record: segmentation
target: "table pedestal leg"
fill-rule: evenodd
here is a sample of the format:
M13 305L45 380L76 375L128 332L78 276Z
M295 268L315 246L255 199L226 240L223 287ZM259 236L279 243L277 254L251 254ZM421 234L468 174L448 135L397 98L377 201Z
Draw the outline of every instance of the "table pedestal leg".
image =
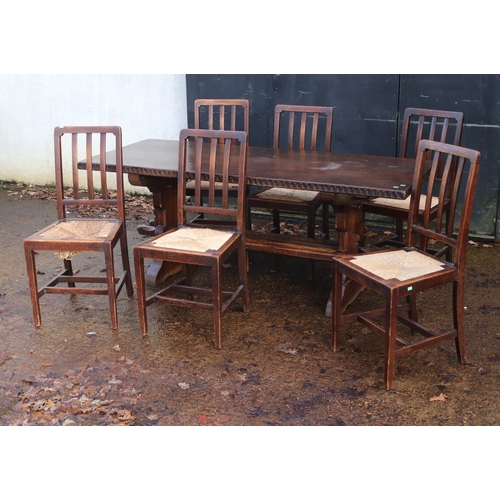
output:
M327 201L334 207L336 215L336 230L338 234L338 241L339 251L345 253L354 254L359 252L359 242L366 229L363 222L363 213L361 200L357 200L349 195L335 195ZM363 286L353 281L348 281L343 284L342 303L342 312L352 303L363 289ZM332 292L331 292L326 306L325 315L330 318L332 314Z
M148 236L154 236L159 234L178 225L177 218L177 178L166 178L134 174L127 174L131 185L147 187L153 195L154 219L149 225L142 225L137 228L139 233ZM178 264L169 262L153 260L146 274L145 279L147 285L151 286L155 286L162 282L168 277L179 272L181 268Z

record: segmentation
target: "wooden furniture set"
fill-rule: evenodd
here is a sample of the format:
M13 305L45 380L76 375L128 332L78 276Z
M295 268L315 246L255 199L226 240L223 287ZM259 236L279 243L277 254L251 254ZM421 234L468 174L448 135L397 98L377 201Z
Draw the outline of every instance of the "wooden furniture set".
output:
M215 347L222 347L221 315L239 298L245 311L249 310L246 251L268 252L333 263L333 286L326 314L331 310L333 350L338 350L340 325L356 319L385 338L385 388L392 387L395 357L454 338L460 362L465 360L463 321L463 289L466 243L480 153L457 146L461 136L457 130L452 145L445 145L451 114L439 111L413 109L405 114L403 146L407 143L411 116L418 115L416 158L407 158L406 145L397 158L331 153L332 108L277 106L273 149L248 146L248 101L240 100L197 100L194 129L181 130L179 141L148 140L122 147L120 127L64 127L55 129L55 146L58 222L26 239L24 243L35 326L41 324L39 297L45 293L108 294L112 328L117 328L116 297L125 284L128 296L133 294L125 230L122 174L127 173L131 184L148 187L153 195L155 221L137 230L151 238L133 247L140 331L147 334L147 307L156 302L213 310ZM409 220L404 243L399 221L397 238L400 249L367 251L359 245L364 242L364 213L381 204L377 199L408 201L408 208L394 215L396 220ZM415 293L447 283L453 283L454 328L438 335L418 323ZM297 210L307 214L308 238L292 237L279 233L279 214L274 217L275 231L268 233L252 232L250 207L262 206L274 212ZM103 251L106 262L106 278L74 276L71 264L73 252ZM35 253L43 250L57 252L64 262L64 271L38 290ZM386 308L366 313L347 314L347 308L363 287L369 287L386 297ZM314 238L314 214L322 202L334 206L337 245L327 237ZM114 219L92 218L68 219L64 207L78 205L93 209L103 205L117 209ZM240 284L232 291L222 290L222 262L237 252ZM193 287L189 270L193 264L211 268L211 288ZM64 169L61 140L69 135L72 191L65 191ZM305 201L296 195L293 202L273 197L265 201L261 194L272 193L273 189L315 193ZM397 322L427 338L415 345L396 336ZM182 278L148 297L145 287L158 285L181 268ZM123 274L115 278L112 248L120 241ZM286 133L288 147L280 147L281 113L292 114ZM116 195L107 196L106 172L116 172ZM319 151L317 145L320 114L324 114L326 136ZM423 139L430 116L429 138L436 139L436 120L443 119L440 141ZM78 135L84 134L85 159L81 161ZM114 150L106 148L106 135L115 135ZM386 318L383 328L372 320L379 313ZM82 168L89 186L83 190L79 183ZM201 107L207 107L206 122L200 129ZM99 188L94 188L93 180L96 170L102 176ZM463 115L454 113L457 129L462 127ZM105 287L78 287L77 283L97 283ZM98 155L92 151L94 134L98 136ZM429 247L429 239L441 242L442 248ZM260 192L249 195L250 186L259 186ZM324 219L322 231L328 233L328 221ZM299 127L294 126L296 114L300 114ZM299 146L291 146L297 134ZM146 273L145 259L151 263ZM306 140L307 125L311 126Z

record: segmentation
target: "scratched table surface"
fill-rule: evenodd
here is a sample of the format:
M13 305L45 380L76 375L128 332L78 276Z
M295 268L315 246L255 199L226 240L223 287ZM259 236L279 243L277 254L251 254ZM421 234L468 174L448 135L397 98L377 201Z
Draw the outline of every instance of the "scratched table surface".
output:
M415 160L380 156L302 151L254 147L249 147L247 163L247 185L313 190L329 193L345 194L357 196L372 196L402 199L406 198L410 193L414 170ZM179 142L171 140L148 139L123 147L124 173L157 177L177 177L178 164ZM115 164L115 151L106 154L106 168L112 171ZM188 159L188 170L194 171L194 145L190 144ZM232 172L233 180L237 178L235 160ZM93 158L97 167L99 156Z

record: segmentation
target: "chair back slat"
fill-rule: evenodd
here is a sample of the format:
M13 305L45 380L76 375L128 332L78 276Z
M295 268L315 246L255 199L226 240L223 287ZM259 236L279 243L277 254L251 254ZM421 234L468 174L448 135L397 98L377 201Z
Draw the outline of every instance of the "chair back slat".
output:
M57 201L58 207L58 215L60 219L66 218L66 207L71 206L88 207L88 216L93 217L99 216L99 208L114 208L113 216L125 221L125 214L123 184L123 168L121 128L116 126L70 126L68 127L55 127L54 134ZM116 156L116 185L110 189L107 178L106 165L106 150L109 142L109 150L114 149ZM100 185L94 186L94 173L100 173ZM70 171L67 180L65 174L67 167ZM79 145L84 153L81 159ZM78 216L87 216L82 211ZM69 184L72 190L66 190ZM79 174L84 170L83 177ZM113 136L113 141L108 141Z
M178 195L178 222L185 225L188 220L187 214L210 214L227 218L230 225L236 219L236 226L239 231L244 231L244 211L246 179L247 133L242 131L222 131L202 129L185 129L180 132L179 154ZM191 204L186 204L186 184L189 179L194 179L194 194L191 198ZM238 183L236 208L229 203L229 191L234 196L234 188L230 188L232 183ZM204 201L202 195L208 196L208 202ZM223 201L217 204L219 198Z
M455 221L454 217L457 210L458 201L460 188L461 188L460 181L463 175L465 167L465 158L460 158L457 163L456 172L455 177L451 185L451 190L450 188L451 196L450 211L452 215L450 217L450 223L453 227Z
M237 106L231 106L231 130L237 130L236 125L236 116ZM246 124L246 125L248 129L248 124ZM247 132L248 134L248 130L246 130Z
M87 132L86 137L86 162L87 184L88 199L94 199L95 197L93 176L92 161L92 151L93 153L92 144L92 134Z
M398 153L398 157L411 158L416 158L418 146L421 140L425 139L437 141L437 133L440 137L440 142L456 145L460 145L464 120L463 112L417 108L407 108L404 113L400 147Z
M311 149L314 151L318 150L317 149L317 140L318 132L319 116L319 112L317 115L316 112L313 116L312 135L312 140ZM305 124L305 119L304 121L304 126Z
M230 163L231 145L230 141L226 141L224 145L223 168L223 174L222 180L223 184L222 197L222 206L225 210L229 208L229 173Z
M195 179L201 179L202 158L203 148L203 137L196 137L195 142L195 175ZM195 206L202 205L202 188L200 180L199 182L195 182L195 197L194 204Z
M218 139L213 137L210 141L210 149L209 172L209 205L215 205L215 189L216 169L217 151ZM224 164L223 167L224 170Z
M445 216L446 206L445 200L449 200L450 205L454 199L456 202L456 197L452 197L450 192L452 187L456 159L452 155L448 155L445 161L443 170L441 165L434 170L438 171L442 169L442 173L438 172L441 176L438 197L439 202L438 203L436 219L436 231L443 232L442 225ZM446 219L446 234L451 237L453 233L453 226L454 222L452 217L455 212L453 207L449 210L449 215ZM427 202L431 204L432 193L428 192L427 198L428 198ZM425 209L430 211L430 207Z
M222 130L228 130L233 131L242 130L249 134L249 101L246 99L197 99L194 103L194 129ZM223 140L218 140L222 144Z
M78 158L78 144L77 146L78 138L78 134L72 134L72 164L73 184L73 188L74 192L73 195L75 199L79 199L79 181Z
M100 134L100 167L101 187L102 199L108 199L107 177L106 174L106 134Z
M315 151L319 148L327 152L331 151L331 142L333 115L333 107L290 105L280 105L275 106L274 120L273 141L273 148L279 148L295 150L308 150Z
M430 240L435 240L455 250L453 254L453 262L459 269L465 266L465 258L470 220L481 156L478 151L434 141L422 140L419 145L417 153L415 173L413 181L408 222L407 241L407 246L417 246L424 251L428 250ZM439 204L436 216L433 220L430 216L431 205L430 198L438 192ZM427 198L423 215L419 218L419 209L420 197L425 194ZM432 158L429 172L429 154ZM437 172L442 168L442 176Z

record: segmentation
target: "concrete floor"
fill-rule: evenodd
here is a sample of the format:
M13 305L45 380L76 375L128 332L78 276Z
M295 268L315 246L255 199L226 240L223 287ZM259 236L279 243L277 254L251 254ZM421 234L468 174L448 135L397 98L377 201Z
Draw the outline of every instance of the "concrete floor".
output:
M0 422L4 425L240 425L249 426L296 425L331 426L360 425L497 425L500 419L498 387L500 370L500 333L498 325L500 271L499 246L471 248L467 291L468 364L458 363L452 342L398 360L394 390L383 389L382 342L360 326L346 325L342 350L334 354L330 347L330 319L324 315L330 284L329 264L317 263L314 282L307 282L305 261L266 255L252 255L249 276L252 309L245 315L238 304L224 317L223 349L214 349L211 315L202 311L154 306L149 309L150 329L147 337L140 336L135 298L129 299L123 291L119 303L119 330L110 329L107 299L92 297L42 296L42 328L34 328L21 240L54 219L56 211L55 201L30 198L0 186L1 233L0 312ZM444 321L447 297L439 292L420 302L424 311L432 310L433 321ZM61 263L52 255L39 255L40 280L50 275ZM144 238L135 231L139 222L132 212L127 226L130 248ZM83 272L88 268L103 269L98 258L78 257L74 265ZM373 300L371 294L363 292L358 302ZM235 273L235 265L226 269L230 280Z

